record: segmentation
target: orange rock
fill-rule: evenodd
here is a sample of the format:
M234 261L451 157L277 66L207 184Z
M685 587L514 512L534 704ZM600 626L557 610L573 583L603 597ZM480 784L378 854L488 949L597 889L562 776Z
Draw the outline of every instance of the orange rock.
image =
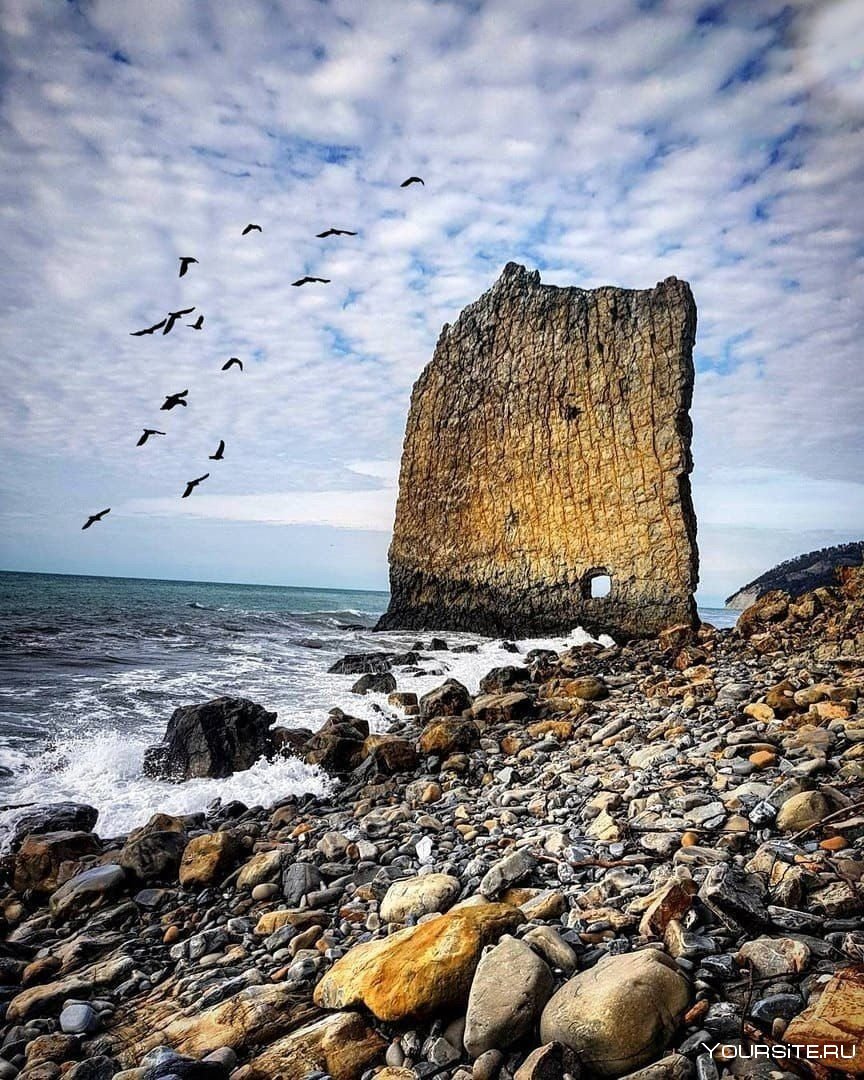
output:
M503 754L510 756L514 755L525 745L523 739L518 735L507 735L501 741L500 746Z
M690 1025L698 1023L707 1013L710 1007L709 1001L705 1000L699 1000L684 1014L683 1023Z
M833 852L849 847L849 843L845 837L841 836L835 836L824 840L820 843L820 847L825 850Z
M651 903L642 917L639 928L640 934L647 938L663 938L666 928L671 920L681 918L691 906L698 887L690 876L689 872L681 868L674 877L665 883L654 895Z
M262 914L254 929L255 935L266 936L287 925L303 928L312 925L327 925L330 920L326 912L320 910L306 909L279 909Z
M761 722L769 722L775 719L775 713L772 707L764 703L755 702L751 703L744 707L743 711L744 715Z
M777 754L764 750L760 750L749 755L749 761L759 769L763 769L773 766L777 760Z
M323 1008L342 1009L362 1003L380 1020L393 1021L458 1011L466 1004L473 975L483 949L526 920L521 912L507 904L483 904L458 909L414 927L410 927L384 938L356 945L333 965L315 987L314 1002Z
M541 737L545 735L550 734L561 741L565 741L571 738L574 728L573 722L568 720L546 720L533 723L527 727L527 733L533 737Z
M843 702L821 701L810 706L810 714L816 713L822 722L841 721L848 719L852 714L851 706Z
M243 851L240 837L232 830L225 830L194 837L185 847L179 869L180 884L188 888L195 888L219 882L230 873L238 861Z
M836 1055L839 1051L833 1050L833 1058L824 1057L819 1063L856 1075L864 1075L864 967L856 966L837 971L816 1001L792 1020L783 1037L785 1043L798 1046L841 1047L851 1056L841 1059Z
M681 846L686 847L696 846L699 842L699 834L693 831L687 831L682 835L681 842Z

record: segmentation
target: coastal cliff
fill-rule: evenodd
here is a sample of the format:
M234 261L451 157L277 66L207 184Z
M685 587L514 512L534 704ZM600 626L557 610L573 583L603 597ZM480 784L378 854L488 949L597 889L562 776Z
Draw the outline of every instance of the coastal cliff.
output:
M698 561L689 481L695 304L689 286L673 277L648 290L560 288L541 284L539 273L510 262L495 285L442 331L433 358L414 387L405 437L394 535L390 551L391 602L378 628L446 628L512 635L554 632L577 625L628 637L646 636L674 623L694 623ZM598 595L597 579L606 579L608 595Z
M771 591L780 590L794 597L817 588L835 584L837 569L846 566L861 566L864 561L864 540L825 548L807 553L781 563L761 575L728 597L724 603L727 608L743 610Z

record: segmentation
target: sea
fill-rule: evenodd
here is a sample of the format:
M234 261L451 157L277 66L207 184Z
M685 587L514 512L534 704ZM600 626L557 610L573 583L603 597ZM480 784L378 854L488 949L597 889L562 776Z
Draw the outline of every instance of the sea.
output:
M327 669L345 653L384 650L405 651L431 633L371 631L389 601L385 592L163 580L0 572L0 851L22 806L66 800L87 802L100 810L96 830L104 837L123 835L158 811L177 814L200 812L218 800L238 799L248 805L268 805L293 793L328 794L332 783L320 770L292 758L258 762L253 768L224 779L196 779L177 784L145 778L141 769L145 748L161 739L173 709L223 695L247 697L277 713L282 726L318 728L334 705L369 720L373 731L386 727L386 695L352 695L350 688L356 677L329 674ZM399 688L424 693L449 676L461 680L472 693L489 669L516 659L498 640L463 633L441 632L449 645L477 643L477 653L424 652L423 674L399 677ZM592 640L577 626L569 634L517 642L522 651L535 647L562 648ZM700 608L702 619L718 626L733 626L737 612Z

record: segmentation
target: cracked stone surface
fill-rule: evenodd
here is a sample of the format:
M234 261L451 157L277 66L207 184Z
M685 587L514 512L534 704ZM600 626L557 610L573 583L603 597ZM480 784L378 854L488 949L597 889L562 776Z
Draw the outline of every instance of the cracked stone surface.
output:
M567 631L575 626L627 636L646 636L672 624L694 622L698 561L689 475L696 307L688 284L672 277L647 290L542 286L539 273L510 262L492 288L442 330L433 358L414 386L404 443L394 535L390 551L391 603L378 628L443 628L510 636ZM602 574L611 578L611 590L606 597L592 596L592 580Z

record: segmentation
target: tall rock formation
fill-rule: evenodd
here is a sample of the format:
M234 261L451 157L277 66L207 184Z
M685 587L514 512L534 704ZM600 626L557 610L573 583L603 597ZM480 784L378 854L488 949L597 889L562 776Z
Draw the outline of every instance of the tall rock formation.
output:
M391 602L377 628L456 629L513 636L565 631L577 625L627 636L646 636L668 625L695 620L693 593L697 580L696 524L690 494L690 420L696 311L689 285L672 277L649 290L559 288L540 284L540 274L510 262L495 285L442 331L432 360L414 386L404 445L394 534L390 552ZM600 597L599 581L612 588Z

